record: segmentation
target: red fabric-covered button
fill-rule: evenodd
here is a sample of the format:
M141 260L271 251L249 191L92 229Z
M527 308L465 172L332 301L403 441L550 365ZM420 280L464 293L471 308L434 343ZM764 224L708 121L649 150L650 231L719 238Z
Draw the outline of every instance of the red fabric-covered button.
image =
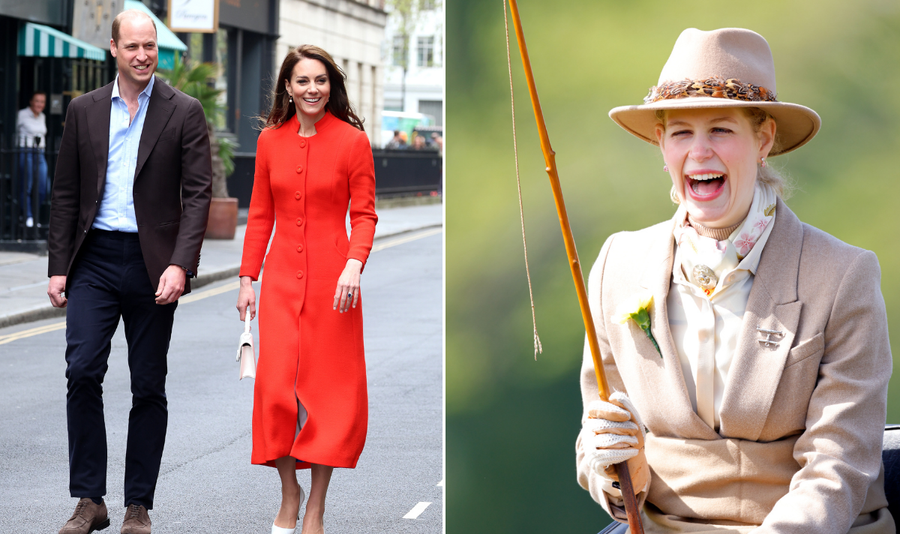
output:
M297 173L302 173L303 171L303 167L302 165L297 167Z
M304 248L303 244L299 244L297 247L297 251L302 253Z
M301 192L297 191L296 193L295 191L295 199L300 200L302 196Z
M305 148L306 146L306 141L304 140L300 140L300 146L301 148Z
M303 224L303 218L301 217L297 219L297 225L300 226Z
M302 279L304 275L304 272L301 270L299 270L296 275L298 279Z

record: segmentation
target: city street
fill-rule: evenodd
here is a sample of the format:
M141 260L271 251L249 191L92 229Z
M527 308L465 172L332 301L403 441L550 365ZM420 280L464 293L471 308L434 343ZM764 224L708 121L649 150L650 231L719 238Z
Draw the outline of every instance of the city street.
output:
M370 413L367 443L356 470L336 469L328 494L325 524L328 533L440 533L443 525L443 362L442 228L429 228L377 240L362 277ZM154 534L177 533L255 534L269 532L280 501L280 486L275 469L250 464L253 380L239 380L235 352L242 326L235 308L238 283L235 278L207 285L182 298L177 311L169 356L168 393L169 427L154 509L150 512ZM0 508L0 533L55 534L70 516L76 501L69 497L66 425L65 332L63 319L55 318L0 329ZM104 391L109 454L108 495L111 525L104 533L118 533L124 515L122 487L125 442L130 396L124 334L121 324L114 339ZM310 473L303 469L297 477L308 493Z

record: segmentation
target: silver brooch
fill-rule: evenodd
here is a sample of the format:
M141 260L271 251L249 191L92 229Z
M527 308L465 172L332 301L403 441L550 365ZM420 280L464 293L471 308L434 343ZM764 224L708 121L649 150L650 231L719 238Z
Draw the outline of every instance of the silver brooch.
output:
M705 291L710 292L716 287L718 280L717 276L711 268L705 265L696 265L692 271L692 279L696 285Z
M784 338L784 333L780 331L765 329L757 326L757 329L761 335L765 335L767 337L758 340L761 345L772 350L778 347L778 341Z

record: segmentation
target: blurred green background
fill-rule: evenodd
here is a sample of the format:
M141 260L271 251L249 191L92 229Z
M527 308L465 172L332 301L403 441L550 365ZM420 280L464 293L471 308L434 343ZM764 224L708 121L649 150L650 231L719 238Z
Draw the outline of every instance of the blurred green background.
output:
M574 442L580 427L579 367L582 355L583 326L567 262L514 36L512 44L520 164L537 322L545 352L533 361L532 329L517 205L502 0L453 0L447 3L447 56L446 265L447 533L596 533L609 519L575 481ZM796 189L788 203L801 219L853 244L878 253L894 348L900 354L900 257L896 234L900 226L900 98L900 3L895 0L759 0L749 3L577 0L565 2L521 1L519 5L536 79L585 275L611 232L645 227L670 217L675 208L668 198L670 182L658 149L627 134L607 117L609 108L639 103L656 80L677 36L685 28L747 27L765 35L774 53L780 100L808 105L822 115L823 127L816 139L797 152L770 160L796 182ZM892 377L888 420L900 424L900 377Z

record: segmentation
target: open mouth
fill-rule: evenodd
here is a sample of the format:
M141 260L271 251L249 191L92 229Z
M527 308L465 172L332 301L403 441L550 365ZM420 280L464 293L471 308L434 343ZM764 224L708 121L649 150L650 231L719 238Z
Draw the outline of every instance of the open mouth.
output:
M723 187L725 180L725 174L709 173L687 176L688 185L695 195L702 197L712 195L719 191Z
M317 98L313 98L315 99L307 98L303 98L304 101L310 104L314 104L318 103L321 99L321 97Z
M134 68L139 71L142 72L148 69L149 69L149 65L135 65Z

